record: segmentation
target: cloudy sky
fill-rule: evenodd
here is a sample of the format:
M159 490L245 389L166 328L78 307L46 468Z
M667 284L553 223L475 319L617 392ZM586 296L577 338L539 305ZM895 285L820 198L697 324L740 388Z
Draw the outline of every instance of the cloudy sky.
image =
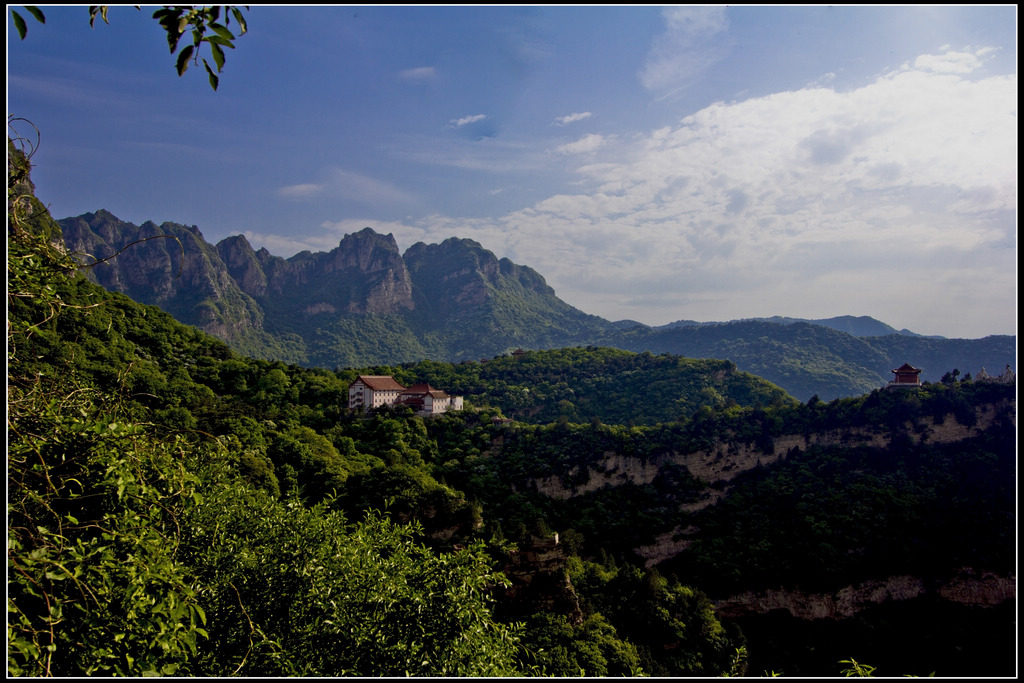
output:
M254 7L246 14L249 30L228 53L219 91L213 93L200 66L179 77L151 9L111 8L108 24L89 29L87 9L46 7L46 26L29 19L27 39L19 40L8 15L8 113L31 121L42 135L33 170L38 193L58 219L104 208L125 220L196 224L211 243L239 232L279 256L333 249L344 235L368 227L394 235L401 249L461 236L541 273L562 299L588 313L656 325L682 319L706 321L778 315L809 318L868 314L898 328L953 337L1016 334L1017 250L1017 7L910 7Z

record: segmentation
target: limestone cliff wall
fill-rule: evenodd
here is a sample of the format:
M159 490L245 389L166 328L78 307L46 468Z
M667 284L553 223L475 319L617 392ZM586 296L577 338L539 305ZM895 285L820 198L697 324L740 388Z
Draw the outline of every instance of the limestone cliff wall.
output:
M496 591L499 602L497 610L503 618L523 618L541 611L563 614L575 625L583 622L583 614L579 599L565 569L567 555L556 534L553 538L532 537L523 547L510 553L501 570L512 584Z
M609 452L589 471L585 484L565 486L560 476L541 478L536 482L538 491L553 498L564 500L612 485L652 483L664 464L670 461L687 468L691 475L709 484L730 481L741 473L782 459L794 448L805 450L811 446L863 446L886 447L892 438L883 428L860 427L807 434L791 434L774 437L771 451L766 451L754 444L727 440L708 450L700 450L687 453L672 453L647 460ZM977 424L969 426L958 423L951 413L940 421L924 417L916 425L906 424L904 434L914 442L951 443L978 435L993 425L998 415L1007 410L1008 404L979 406L976 410ZM700 509L717 501L726 493L724 489L707 490L701 500L689 506L690 511ZM581 481L578 468L568 473L574 481Z
M807 593L795 590L770 590L745 593L718 600L716 604L718 614L723 617L734 617L767 613L773 610L785 609L795 617L808 620L847 618L869 607L892 601L901 601L931 595L969 606L990 607L1015 598L1016 575L1001 576L988 572L979 573L965 568L952 578L938 585L928 586L921 579L911 576L894 576L881 580L864 582L830 593Z
M882 428L851 428L810 434L790 434L775 437L768 452L750 443L725 441L708 450L668 454L647 460L609 452L582 478L578 469L570 472L571 480L587 482L567 487L560 476L545 477L537 482L537 491L562 501L610 485L635 484L640 485L652 483L664 465L669 462L684 466L695 477L709 484L721 484L703 489L698 500L683 506L684 511L694 512L716 503L728 494L730 481L742 472L780 460L794 449L805 450L813 445L829 445L886 447L892 437ZM819 618L823 615L841 616L886 599L906 599L924 594L925 588L920 581L909 577L893 577L880 584L866 584L829 596L811 596L783 591L736 597L733 609L762 610L785 608L804 618ZM976 410L976 423L972 426L961 424L950 414L939 420L927 418L905 426L903 435L915 442L952 443L976 436L992 426L1001 415L1009 414L1014 423L1016 412L1011 402L979 406ZM990 599L998 601L1015 594L1005 577L976 577L965 574L937 591L940 596L968 604L990 604ZM691 526L662 533L651 543L633 549L649 568L685 552L700 529Z

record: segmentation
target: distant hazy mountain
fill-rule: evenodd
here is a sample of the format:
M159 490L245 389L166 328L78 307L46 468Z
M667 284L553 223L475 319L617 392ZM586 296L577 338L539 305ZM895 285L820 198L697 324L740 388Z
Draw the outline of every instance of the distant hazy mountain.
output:
M922 369L922 381L937 381L947 372L959 368L963 374L976 373L982 368L1000 369L1015 362L1016 340L1014 336L992 336L977 340L935 338L897 333L871 337L860 337L822 325L805 322L782 323L750 320L725 323L690 325L653 329L635 328L612 335L603 340L603 344L633 351L664 352L699 358L720 358L732 360L741 369L773 382L803 401L816 394L822 400L863 394L887 383L893 376L891 371L906 362Z
M219 337L246 355L327 368L394 364L425 359L456 361L495 357L519 348L540 349L593 345L734 361L739 369L768 379L803 401L816 394L823 400L865 393L891 380L891 370L907 362L923 369L922 379L933 382L954 368L973 373L981 369L998 370L1015 362L1016 339L1012 335L965 341L923 337L864 316L808 320L778 317L719 323L680 321L655 328L630 320L613 322L584 313L561 301L537 271L497 257L473 240L452 238L431 246L420 242L401 254L393 237L368 228L344 237L332 252L302 252L286 259L253 248L243 236L228 237L215 246L208 244L197 227L173 223L132 225L103 210L60 221L68 249L82 254L90 279L143 303L157 305L180 320Z
M754 318L728 322L767 322L786 325L796 323L804 323L822 326L859 337L883 336L893 334L905 334L919 336L908 330L897 330L889 325L868 316L840 316L824 319L807 319L777 316L763 318ZM656 329L668 329L678 327L686 327L716 325L725 324L721 322L699 322L687 320L683 320L656 327Z

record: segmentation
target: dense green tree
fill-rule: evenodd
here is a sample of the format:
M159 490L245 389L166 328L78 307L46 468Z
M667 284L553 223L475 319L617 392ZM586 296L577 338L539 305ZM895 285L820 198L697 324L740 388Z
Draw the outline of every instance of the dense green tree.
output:
M634 645L619 638L616 629L601 614L593 614L580 625L573 626L563 614L537 613L526 624L526 647L533 652L536 663L546 675L563 677L572 676L604 677L609 676L632 676L641 674L640 658Z
M490 609L490 589L505 579L490 568L490 560L478 545L450 554L435 554L416 541L416 526L398 525L372 513L354 526L322 504L308 508L295 502L281 503L260 492L224 486L211 494L190 519L183 545L201 585L197 596L206 607L210 637L199 644L196 668L205 675L286 676L405 676L496 676L517 674L518 638L515 628L494 623Z
M621 567L607 566L574 558L568 563L569 575L585 604L585 610L592 615L584 625L584 632L592 638L602 632L605 637L604 657L606 661L627 662L633 668L639 667L653 675L718 675L743 673L744 662L735 660L736 650L743 646L742 640L730 634L719 621L707 596L692 588L668 581L653 571L627 565ZM613 635L636 645L636 655L623 657L622 647L610 648L611 642L607 638ZM609 659L610 652L620 653Z

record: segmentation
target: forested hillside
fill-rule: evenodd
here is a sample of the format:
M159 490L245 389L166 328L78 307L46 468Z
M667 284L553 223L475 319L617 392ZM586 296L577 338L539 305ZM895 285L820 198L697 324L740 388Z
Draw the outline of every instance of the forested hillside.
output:
M8 673L15 675L568 675L838 674L846 657L881 666L878 674L1005 675L1013 669L1013 599L1016 406L1014 384L948 380L914 391L872 391L856 398L802 403L730 363L594 347L553 350L458 364L434 361L328 370L242 356L215 338L88 281L60 249L60 230L32 194L27 165L13 149L9 168L8 373ZM466 398L466 410L426 420L401 407L365 414L348 411L347 385L359 374L391 374L406 384L424 381ZM848 590L910 576L912 589L861 598L853 612L814 616Z
M670 353L699 358L728 358L741 369L778 385L800 400L806 401L815 396L822 400L857 396L884 385L892 379L892 370L907 362L923 370L921 379L937 383L945 373L959 370L963 375L976 373L983 368L997 373L1016 360L1016 338L1011 336L991 336L974 340L936 338L894 333L880 336L859 336L820 324L799 321L782 323L762 320L752 320L715 324L689 325L653 329L641 327L620 331L604 339L601 343L638 352Z
M558 421L585 422L593 421L629 425L649 425L689 418L701 405L750 407L795 402L782 389L748 373L741 372L729 361L696 359L667 354L635 353L604 347L576 347L541 351L523 351L478 362L468 361L455 365L430 361L405 364L386 370L408 384L426 381L453 394L466 396L475 406L498 408L507 416L522 422L541 424Z

